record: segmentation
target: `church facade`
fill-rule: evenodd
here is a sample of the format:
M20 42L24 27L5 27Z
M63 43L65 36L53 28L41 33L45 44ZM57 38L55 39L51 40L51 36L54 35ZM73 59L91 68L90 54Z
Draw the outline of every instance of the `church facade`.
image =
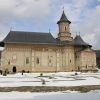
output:
M31 32L14 31L10 31L3 41L0 42L0 46L4 47L4 50L2 51L1 58L1 67L0 69L4 71L9 71L10 73L15 72L27 71L32 72L59 72L78 71L96 71L96 56L95 51L91 49L92 46L83 41L83 40L80 35L78 35L73 39L70 32L70 27L71 21L69 21L64 12L64 10L59 21L57 22L59 30L57 39L56 37L55 39L51 34L52 33Z

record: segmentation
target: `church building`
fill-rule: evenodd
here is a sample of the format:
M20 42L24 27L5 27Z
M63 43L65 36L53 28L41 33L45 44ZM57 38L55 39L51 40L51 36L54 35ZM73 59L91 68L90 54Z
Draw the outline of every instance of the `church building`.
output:
M59 31L58 32L58 37L56 38L54 38L50 32L48 33L38 32L34 32L16 31L10 31L6 37L0 42L0 46L5 48L3 49L1 56L1 65L0 69L3 71L5 71L5 70L11 73L19 72L23 71L30 72L60 72L79 71L95 71L97 70L96 65L96 55L94 50L93 50L91 45L83 41L83 40L80 35L75 35L77 36L73 39L72 35L71 37L70 27L71 21L69 21L65 14L64 10L59 21L57 22Z

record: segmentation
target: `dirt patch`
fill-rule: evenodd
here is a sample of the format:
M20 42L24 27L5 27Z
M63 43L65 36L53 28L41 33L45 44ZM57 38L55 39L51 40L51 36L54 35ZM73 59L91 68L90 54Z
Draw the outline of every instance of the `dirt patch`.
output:
M91 86L80 86L66 87L57 87L53 86L55 87L43 86L36 86L34 87L30 86L16 87L0 87L0 92L9 92L13 91L26 92L52 92L65 91L69 90L74 91L78 91L82 93L88 92L92 90L100 90L100 85L96 86L98 85L95 85Z

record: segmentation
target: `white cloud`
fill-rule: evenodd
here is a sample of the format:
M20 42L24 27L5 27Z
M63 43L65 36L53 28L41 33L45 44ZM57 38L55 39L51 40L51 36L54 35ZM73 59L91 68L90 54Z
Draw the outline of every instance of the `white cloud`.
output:
M27 20L31 22L38 21L41 23L42 22L40 21L49 16L52 18L47 20L51 23L50 21L53 20L56 25L55 21L56 22L57 21L60 16L60 15L62 12L62 8L64 5L65 12L68 18L72 21L71 27L71 31L75 36L75 32L79 32L80 31L82 36L86 42L88 42L94 46L96 48L100 48L99 44L100 42L99 38L100 36L100 7L99 5L94 7L95 8L89 8L90 5L92 5L94 0L0 0L0 40L8 33L12 24L17 23L17 21ZM99 2L100 0L96 0ZM17 27L16 24L15 27ZM44 21L43 23L45 23ZM44 27L46 27L45 25ZM57 30L57 28L55 29ZM55 32L57 33L57 31Z
M23 2L18 4L15 8L14 13L15 16L25 18L29 18L33 17L31 18L35 17L36 21L38 19L40 19L44 17L49 14L50 8L49 9L50 5L50 0L22 0Z
M43 17L49 14L50 8L49 10L50 5L49 7L50 3L50 0L0 0L0 14L2 18L4 17L5 19L6 15L8 17L12 17L10 16L15 17L19 17L20 18L21 17L23 18L30 17L28 18L33 17L38 18L36 17L40 18L38 17Z
M99 2L100 2L100 0L96 0Z
M87 43L91 43L92 45L96 45L94 44L98 41L94 39L96 38L95 35L96 34L87 34L83 36L83 38Z
M86 37L84 38L85 40L86 41L91 44L92 44L94 48L100 48L99 44L100 40L99 38L100 36L100 6L97 6L95 9L89 10L90 11L86 13L86 19L83 21L85 22L83 22L78 25L77 26L77 30L79 27L80 32L81 32L83 37Z
M85 12L89 4L90 0L72 0L72 2L70 3L66 3L64 4L65 10L67 13L70 19L74 22L75 22L83 20L79 17L84 16L84 10Z
M32 22L33 21L39 21L43 19L47 16L49 15L50 9L50 4L51 4L50 0L0 0L0 39L1 41L3 37L4 38L5 35L9 32L10 28L11 26L12 28L12 22L13 24L16 23L17 20L21 21L24 20L28 20Z

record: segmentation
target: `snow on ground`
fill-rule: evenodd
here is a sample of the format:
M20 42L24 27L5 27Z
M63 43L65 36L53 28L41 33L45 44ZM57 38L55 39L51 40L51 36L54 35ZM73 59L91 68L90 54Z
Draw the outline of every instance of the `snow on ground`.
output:
M43 73L43 76L40 76L40 73L24 73L24 75L21 75L21 73L14 74L10 74L6 76L4 76L0 75L0 87L12 87L27 86L74 86L89 85L100 85L100 73L82 73L78 72L78 75L75 75L75 72L61 72L57 73ZM43 85L42 83L44 79L46 84Z
M38 93L24 92L0 92L0 100L67 100L65 99L70 100L100 100L100 91L92 91L88 93L77 93L79 92L75 93L70 93L72 92L68 93L70 92L65 93L55 92L57 93L51 92L53 93Z

